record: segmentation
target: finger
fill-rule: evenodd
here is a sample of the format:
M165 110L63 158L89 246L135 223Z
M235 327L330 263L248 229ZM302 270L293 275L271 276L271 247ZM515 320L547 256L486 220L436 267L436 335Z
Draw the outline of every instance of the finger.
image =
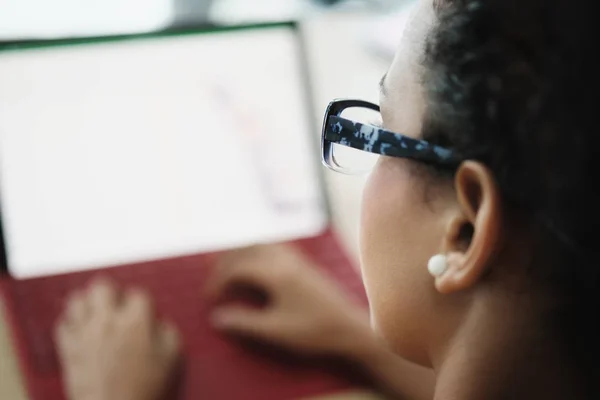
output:
M218 330L230 333L240 334L268 340L274 338L277 332L276 328L278 324L274 321L269 313L264 310L230 306L216 310L211 317L211 321L214 328Z
M102 278L93 282L89 290L90 308L91 312L99 312L106 313L115 310L117 303L117 290L113 283L104 278Z
M223 256L217 263L205 286L205 295L211 300L215 300L222 296L231 285L236 284L246 284L253 285L265 290L271 289L271 264L269 258L258 257L256 253L257 249L252 247L252 250L239 250L233 255Z
M241 259L246 259L253 256L255 254L260 251L260 245L256 245L252 246L248 246L221 252L218 256L219 263L226 264L232 263L240 260Z
M127 318L140 318L148 320L153 318L154 312L151 299L148 293L140 289L134 288L128 290L125 294L123 302L123 312Z
M170 323L166 322L162 322L158 328L158 337L161 349L164 355L169 361L173 361L180 356L181 346L181 341L179 331Z
M60 318L57 322L54 327L53 335L55 343L56 343L57 349L60 354L65 354L65 350L68 348L68 344L72 342L72 330L69 324L65 318Z
M65 367L74 362L77 362L78 352L80 341L78 337L78 332L65 318L61 318L57 322L54 327L53 337L57 355L61 366Z
M66 304L66 310L64 315L65 321L72 329L80 325L88 319L89 315L89 310L87 298L83 291L78 290L69 295Z

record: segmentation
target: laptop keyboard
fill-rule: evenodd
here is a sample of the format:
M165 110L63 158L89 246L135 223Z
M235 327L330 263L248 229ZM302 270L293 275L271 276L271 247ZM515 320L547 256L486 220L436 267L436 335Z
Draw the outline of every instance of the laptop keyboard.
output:
M24 360L35 375L57 374L59 366L52 338L53 327L64 306L67 295L75 289L80 288L97 276L105 276L123 287L137 287L145 289L152 294L157 314L175 323L182 333L186 353L200 353L209 359L214 353L215 363L219 363L227 352L239 352L237 348L226 343L216 335L205 335L210 329L207 320L208 311L201 297L201 291L210 269L211 257L206 255L196 255L171 259L52 277L10 282L6 287L9 302L8 307L12 308L13 319L23 341ZM331 232L314 238L300 240L294 243L328 272L349 292L357 295L358 302L366 305L366 298L362 282L356 269L351 264ZM207 337L197 341L197 335ZM231 369L231 365L222 367Z

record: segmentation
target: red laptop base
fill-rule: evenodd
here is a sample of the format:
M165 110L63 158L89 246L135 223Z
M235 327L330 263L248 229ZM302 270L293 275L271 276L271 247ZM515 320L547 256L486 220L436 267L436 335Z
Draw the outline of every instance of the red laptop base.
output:
M32 400L61 400L65 398L62 390L60 370L53 344L52 333L55 322L64 305L65 296L75 288L81 288L93 278L100 275L108 277L120 285L142 287L152 294L158 315L173 322L180 329L184 345L184 371L175 392L169 399L279 400L303 398L346 390L360 386L349 374L317 360L307 361L294 360L283 363L260 352L255 352L216 333L208 324L208 306L202 301L201 291L210 269L210 255L195 255L170 259L51 277L23 280L4 279L0 280L9 325L12 329L29 395ZM366 298L360 276L344 254L332 231L316 237L293 242L335 278L347 291L358 295L359 304L366 305Z

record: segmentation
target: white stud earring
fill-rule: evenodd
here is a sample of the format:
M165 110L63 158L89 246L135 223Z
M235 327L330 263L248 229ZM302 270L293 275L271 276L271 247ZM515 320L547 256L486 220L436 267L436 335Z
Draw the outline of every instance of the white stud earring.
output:
M448 267L447 256L442 254L438 254L430 258L428 265L428 270L430 274L434 277L439 277L445 273Z

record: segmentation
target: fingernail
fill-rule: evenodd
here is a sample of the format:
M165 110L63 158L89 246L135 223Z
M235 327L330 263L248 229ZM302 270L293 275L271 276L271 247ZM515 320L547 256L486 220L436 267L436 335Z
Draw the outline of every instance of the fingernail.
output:
M220 311L214 311L210 317L211 324L215 327L222 327L226 325L227 321L227 314Z

